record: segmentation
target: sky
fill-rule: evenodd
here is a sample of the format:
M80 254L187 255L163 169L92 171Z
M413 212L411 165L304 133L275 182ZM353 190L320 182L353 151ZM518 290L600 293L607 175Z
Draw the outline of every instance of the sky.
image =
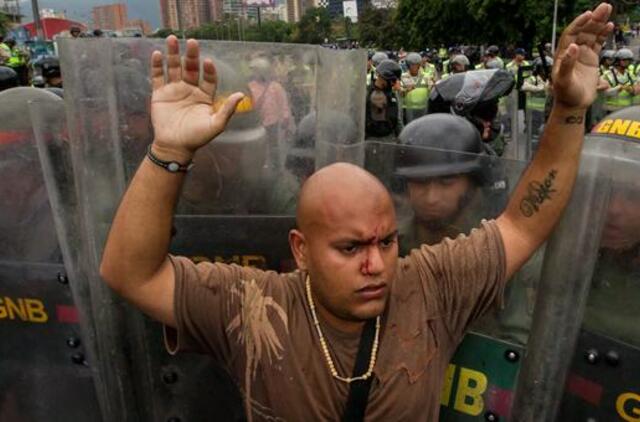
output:
M148 21L153 29L160 27L160 13L159 0L38 0L40 9L47 8L51 8L57 11L66 10L66 15L68 19L76 20L91 25L91 11L94 6L117 3L127 3L129 19L136 19L140 18ZM27 22L32 20L32 11L31 0L21 0L21 13L26 16L22 22Z

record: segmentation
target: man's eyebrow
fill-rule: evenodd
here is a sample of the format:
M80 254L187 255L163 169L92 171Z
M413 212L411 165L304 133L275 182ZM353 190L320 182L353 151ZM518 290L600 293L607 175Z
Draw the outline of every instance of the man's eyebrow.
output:
M376 237L368 238L370 239L354 238L350 238L344 237L346 238L339 239L331 243L335 245L346 244L350 244L359 246L372 244L375 241ZM388 240L398 235L398 230L397 229L378 239L384 240Z

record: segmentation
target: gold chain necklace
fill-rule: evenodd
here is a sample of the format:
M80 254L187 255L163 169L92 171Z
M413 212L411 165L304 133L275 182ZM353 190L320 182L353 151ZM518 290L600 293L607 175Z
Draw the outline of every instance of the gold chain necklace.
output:
M318 334L322 350L327 364L331 374L335 379L349 384L349 383L360 380L365 380L371 377L376 361L379 341L380 321L380 316L376 316L376 330L367 372L360 376L354 377L343 377L338 374L330 354L328 347L321 329L319 321L316 314L315 305L311 293L310 282L310 278L307 274L306 283L306 292L312 315L314 324Z

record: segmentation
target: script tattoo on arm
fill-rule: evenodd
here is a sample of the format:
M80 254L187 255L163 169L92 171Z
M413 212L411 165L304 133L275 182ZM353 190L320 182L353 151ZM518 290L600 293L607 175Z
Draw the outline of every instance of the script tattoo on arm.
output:
M584 121L584 117L582 116L568 116L567 118L566 116L565 123L568 124L582 124Z
M520 203L520 210L525 217L530 217L539 211L541 205L546 201L551 199L551 194L557 192L553 185L557 174L557 170L552 169L542 182L535 181L529 182L527 193Z

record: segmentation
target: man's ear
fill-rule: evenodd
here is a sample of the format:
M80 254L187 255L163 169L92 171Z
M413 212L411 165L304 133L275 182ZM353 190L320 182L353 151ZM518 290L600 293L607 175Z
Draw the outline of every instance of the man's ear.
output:
M292 229L289 233L289 242L291 250L296 262L298 269L303 270L307 270L307 247L306 240L303 233L296 229Z

